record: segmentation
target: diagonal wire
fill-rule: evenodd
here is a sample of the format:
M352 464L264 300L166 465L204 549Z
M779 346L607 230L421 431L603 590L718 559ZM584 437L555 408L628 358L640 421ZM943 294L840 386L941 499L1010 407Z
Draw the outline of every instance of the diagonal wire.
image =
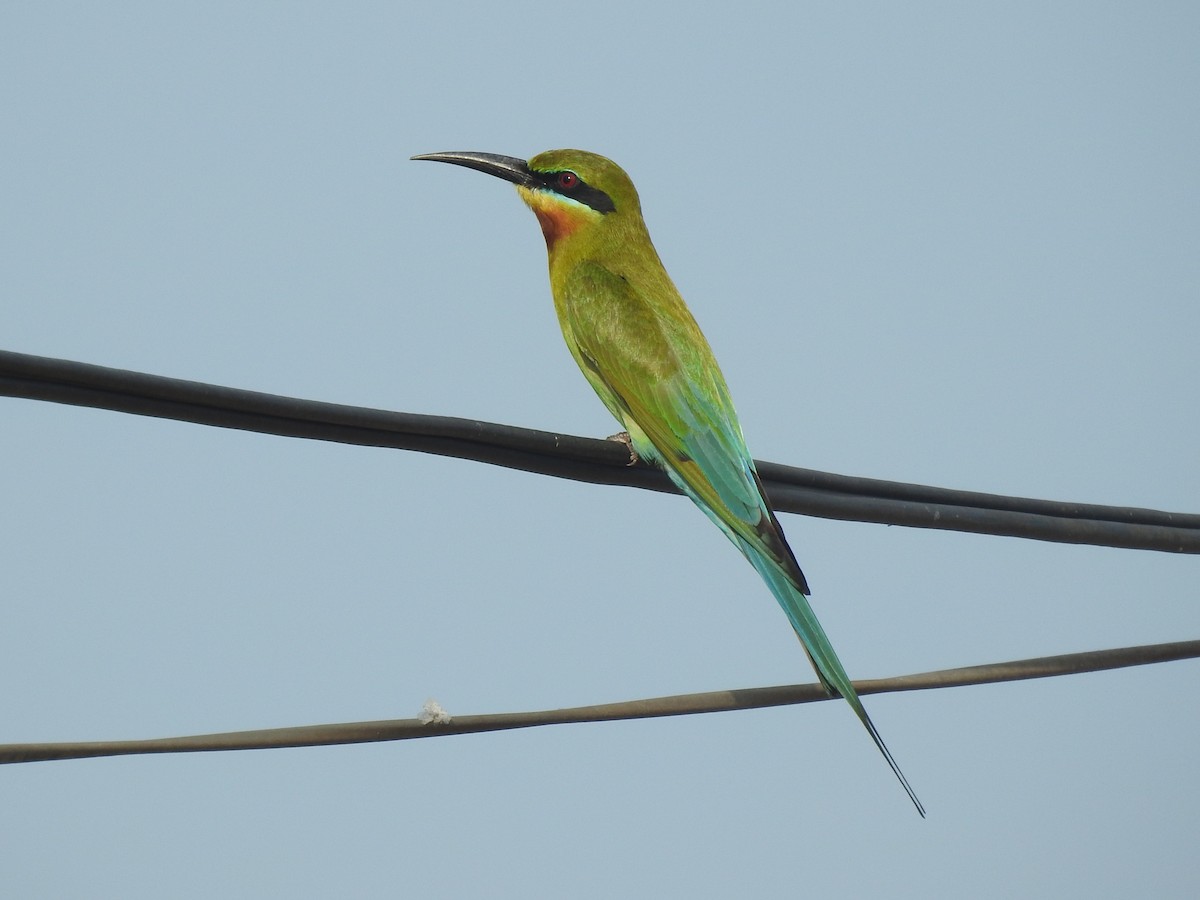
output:
M832 699L818 683L699 693L546 711L457 716L442 724L426 723L419 719L388 720L282 728L146 740L9 744L0 746L0 764L145 754L199 752L322 746L391 741L554 725L664 717L760 708L814 702ZM944 670L890 678L853 682L860 694L925 690L1051 677L1166 662L1200 657L1200 640L1195 640L1070 654Z
M401 449L462 458L561 478L671 492L677 491L662 472L643 465L629 466L626 447L616 443L466 419L393 412L299 399L0 350L0 394L277 435ZM1200 515L1013 497L838 475L759 461L758 468L775 509L827 518L1020 537L1047 541L1200 554Z

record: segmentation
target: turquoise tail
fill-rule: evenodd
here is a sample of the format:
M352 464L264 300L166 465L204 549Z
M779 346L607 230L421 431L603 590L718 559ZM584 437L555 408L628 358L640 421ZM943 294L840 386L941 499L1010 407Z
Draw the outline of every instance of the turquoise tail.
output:
M847 701L866 729L921 816L926 817L925 809L869 717L856 691L807 599L773 560L769 559L742 540L735 537L735 542L765 581L783 609L805 649L822 683L830 693L838 695Z
M670 478L739 549L755 568L774 594L800 640L821 682L828 692L846 700L860 720L922 818L927 815L923 806L876 729L806 597L807 590L803 575L765 498L765 494L747 452L742 474L753 480L761 505L761 515L770 523L773 542L786 558L783 562L772 558L764 546L759 547L741 535L715 510L709 507L672 467L664 466ZM662 459L652 445L637 447L638 453L654 462Z

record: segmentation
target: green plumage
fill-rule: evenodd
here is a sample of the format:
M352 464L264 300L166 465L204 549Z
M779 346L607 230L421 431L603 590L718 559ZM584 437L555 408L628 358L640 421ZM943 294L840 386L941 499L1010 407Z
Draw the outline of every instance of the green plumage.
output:
M745 555L771 589L803 645L824 687L849 702L921 814L925 812L873 725L807 599L808 584L766 499L725 381L709 345L661 263L644 224L636 190L625 172L605 157L581 151L561 150L541 154L525 162L486 154L431 154L425 157L480 169L516 183L522 198L536 213L547 241L551 286L559 322L571 353L596 393L629 434L637 455L660 466Z

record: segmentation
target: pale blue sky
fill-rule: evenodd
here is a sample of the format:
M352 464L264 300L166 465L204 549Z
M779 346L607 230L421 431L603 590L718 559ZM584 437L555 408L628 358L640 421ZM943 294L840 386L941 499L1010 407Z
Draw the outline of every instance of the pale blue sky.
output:
M541 234L508 185L473 172L406 160L413 153L457 149L521 155L571 145L611 155L635 178L656 245L720 357L757 457L836 472L1048 498L1200 512L1197 337L1200 333L1200 12L1194 4L748 4L688 15L630 4L312 4L7 4L0 13L0 347L295 396L602 436L616 429L564 350L552 313ZM874 719L930 812L921 822L845 704L329 749L101 760L0 767L0 882L11 897L632 896L1196 896L1198 667L1182 663L1072 678L868 699ZM146 737L414 715L433 696L453 714L500 712L812 680L808 662L756 574L681 497L577 484L440 458L263 436L0 398L0 742ZM787 517L782 520L814 589L814 604L852 676L863 677L1200 636L1196 558Z

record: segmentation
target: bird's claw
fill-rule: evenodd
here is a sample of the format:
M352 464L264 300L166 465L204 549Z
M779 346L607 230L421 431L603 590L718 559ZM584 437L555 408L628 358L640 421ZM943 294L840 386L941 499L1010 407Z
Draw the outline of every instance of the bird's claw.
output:
M625 444L629 453L630 459L626 466L634 466L641 460L633 445L631 437L627 431L623 431L609 436L605 439Z

